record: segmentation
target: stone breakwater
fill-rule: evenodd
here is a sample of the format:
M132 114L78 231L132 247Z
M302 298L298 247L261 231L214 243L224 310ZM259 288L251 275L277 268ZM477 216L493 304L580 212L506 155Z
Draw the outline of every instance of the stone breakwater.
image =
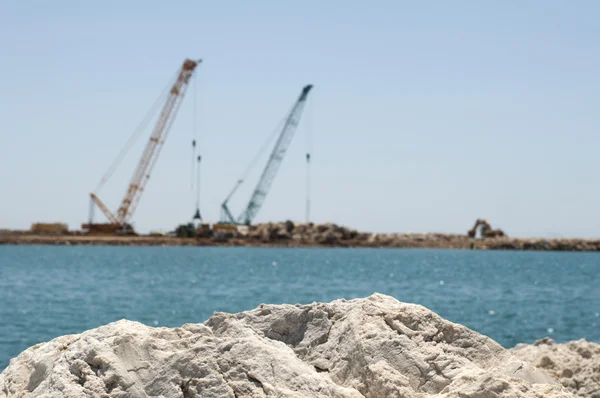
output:
M329 246L369 247L426 248L479 249L502 250L541 250L564 251L600 251L600 240L582 239L535 239L500 237L496 238L476 239L470 238L466 235L454 234L430 233L423 234L397 233L382 234L374 233L366 233L331 223L317 225L309 224L295 224L289 221L280 223L267 223L251 228L246 232L241 231L224 236L226 241L240 239L253 242L289 244L301 244Z
M381 234L360 232L356 230L330 223L324 224L303 224L288 222L261 224L247 228L242 228L238 231L203 231L195 238L181 238L169 236L90 236L78 234L54 235L45 235L26 233L0 233L0 244L40 244L63 245L119 245L142 246L262 246L293 247L366 247L399 248L434 248L457 249L496 250L577 251L600 251L600 240L586 239L537 239L501 237L497 238L475 239L459 234L428 233L422 234L398 233Z
M578 341L569 346L541 343L533 347L518 347L511 351L503 348L494 341L463 326L448 321L419 305L402 303L389 296L375 294L367 298L300 305L261 305L254 310L235 314L217 313L202 324L186 324L179 328L154 328L123 320L76 335L68 335L29 348L14 359L0 375L0 397L184 397L379 397L406 398L445 397L449 398L554 397L598 396L598 345Z

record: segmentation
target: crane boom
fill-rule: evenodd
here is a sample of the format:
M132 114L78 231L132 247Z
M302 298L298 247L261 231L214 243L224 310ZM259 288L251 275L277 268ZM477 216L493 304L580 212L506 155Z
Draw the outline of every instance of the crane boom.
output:
M177 77L169 92L166 102L161 111L160 115L133 175L125 195L116 214L111 213L110 211L100 200L94 193L90 194L92 200L102 211L111 223L122 227L127 226L129 221L135 210L141 198L146 184L170 129L186 92L191 77L196 67L202 60L196 60L186 59L181 67ZM91 219L89 226L92 226Z
M279 136L264 170L256 186L245 210L239 217L237 222L249 225L259 211L275 177L293 137L309 93L313 85L308 85L303 88L298 99L287 117L282 130Z
M187 89L189 81L195 68L200 61L195 61L186 59L174 84L170 91L169 96L160 114L160 116L134 173L125 196L117 212L117 216L121 224L125 224L129 220L141 198L144 188L150 176L150 172L155 164L163 144Z

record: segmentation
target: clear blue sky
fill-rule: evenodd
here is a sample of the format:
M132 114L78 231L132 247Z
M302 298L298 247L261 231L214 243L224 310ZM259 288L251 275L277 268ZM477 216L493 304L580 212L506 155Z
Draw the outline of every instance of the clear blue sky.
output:
M202 213L209 222L218 220L220 203L267 136L291 106L304 83L316 85L301 124L257 221L304 218L306 135L312 134L313 170L313 221L331 221L368 231L391 232L465 232L477 217L485 217L512 236L600 236L599 138L600 3L595 1L375 1L156 1L37 1L0 1L0 228L28 228L33 221L63 221L76 228L88 218L88 195L185 57L205 59L197 73L198 131L203 158ZM133 220L138 230L169 229L191 217L194 209L190 183L193 89L186 98ZM115 211L145 142L140 142L99 196ZM230 206L239 214L258 173Z

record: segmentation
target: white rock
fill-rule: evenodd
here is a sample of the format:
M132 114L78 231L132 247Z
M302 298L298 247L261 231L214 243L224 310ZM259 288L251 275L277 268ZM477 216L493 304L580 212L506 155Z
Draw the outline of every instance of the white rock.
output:
M560 381L563 385L580 397L600 398L600 345L582 339L563 344L555 344L551 338L545 338L531 345L521 344L512 349L512 353L522 359L532 363L548 372Z
M490 339L464 327L445 320L421 306L401 303L392 297L376 294L364 299L305 305L262 305L254 310L237 314L217 313L203 324L187 324L180 328L154 328L123 320L76 335L64 336L28 349L13 360L0 376L0 397L255 397L456 397L485 398L508 397L574 397L542 370L517 358Z

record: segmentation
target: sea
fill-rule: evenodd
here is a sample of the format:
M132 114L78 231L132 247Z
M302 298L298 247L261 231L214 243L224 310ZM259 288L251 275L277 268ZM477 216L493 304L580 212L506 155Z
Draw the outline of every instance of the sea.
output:
M464 325L490 337L506 347L527 343L548 336L560 342L582 338L600 343L600 254L590 253L397 249L167 247L53 246L0 246L0 372L8 365L9 360L28 347L62 335L76 333L121 319L135 320L154 327L172 327L204 321L217 311L237 312L251 309L262 303L306 303L365 297L375 292L391 295L400 301L421 304L447 319Z

